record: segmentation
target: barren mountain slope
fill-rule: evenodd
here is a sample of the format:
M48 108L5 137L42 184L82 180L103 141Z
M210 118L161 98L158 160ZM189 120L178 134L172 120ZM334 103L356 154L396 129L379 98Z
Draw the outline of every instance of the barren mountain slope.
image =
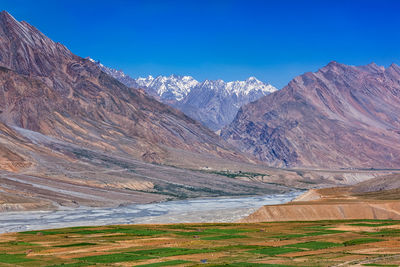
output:
M0 69L0 120L7 124L38 132L87 147L93 147L105 150L118 150L124 153L153 162L163 162L168 156L168 147L200 153L211 154L218 157L239 160L246 160L208 129L176 110L158 102L141 91L128 88L110 76L101 71L95 63L74 55L62 45L54 42L25 22L18 22L6 12L0 14L0 65L4 68ZM125 148L123 140L130 139L130 146Z
M294 79L283 89L241 108L232 124L222 131L222 136L231 143L252 154L264 162L278 166L300 166L311 167L315 166L331 168L353 167L396 168L400 166L400 91L400 67L394 64L385 69L374 64L357 67L332 62L325 67L314 73L306 73Z

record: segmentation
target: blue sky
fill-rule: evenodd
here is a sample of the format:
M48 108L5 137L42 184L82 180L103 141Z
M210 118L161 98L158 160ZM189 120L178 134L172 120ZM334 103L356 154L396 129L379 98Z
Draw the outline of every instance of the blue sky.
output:
M400 63L400 1L376 0L353 1L349 0L291 1L287 0L265 1L188 0L184 1L129 1L125 0L101 1L87 0L49 1L39 0L33 1L1 0L0 8L9 11L17 20L24 20L35 26L53 40L63 43L74 53L83 57L89 56L111 67L122 70L133 77L152 75L191 75L200 80L208 79L239 80L252 76L281 88L296 76L308 71L315 71L332 60L351 65L362 65L372 62L387 66L393 62Z

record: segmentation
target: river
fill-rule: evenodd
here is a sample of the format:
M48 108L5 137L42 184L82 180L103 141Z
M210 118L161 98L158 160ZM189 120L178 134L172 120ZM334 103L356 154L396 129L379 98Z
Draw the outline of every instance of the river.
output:
M0 233L68 227L119 224L193 223L198 222L234 222L250 214L259 208L264 205L268 205L285 203L290 201L302 193L304 191L293 191L288 193L248 197L191 199L139 205L129 205L121 207L111 208L91 208L87 207L73 208L68 208L52 211L38 211L8 212L0 213Z

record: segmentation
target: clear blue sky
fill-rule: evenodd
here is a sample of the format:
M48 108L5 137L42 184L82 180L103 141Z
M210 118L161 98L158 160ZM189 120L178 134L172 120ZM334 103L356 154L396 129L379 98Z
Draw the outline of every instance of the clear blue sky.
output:
M352 65L360 65L372 62L386 66L393 62L400 63L400 1L377 0L373 1L365 0L353 1L349 0L291 1L286 0L266 1L235 1L201 0L171 1L165 0L155 1L91 0L43 1L1 0L0 8L8 11L17 19L29 22L51 38L66 45L72 52L83 57L90 56L113 68L121 69L133 77L149 75L169 75L173 73L183 75L193 75L197 80L211 79L236 80L254 76L280 88L287 84L293 77L308 71L314 71L333 60Z

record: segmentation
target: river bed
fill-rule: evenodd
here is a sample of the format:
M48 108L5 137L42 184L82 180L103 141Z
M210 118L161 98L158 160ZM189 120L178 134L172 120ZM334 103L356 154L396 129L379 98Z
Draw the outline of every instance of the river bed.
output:
M38 211L10 212L0 213L0 233L25 231L78 226L108 225L113 224L153 224L176 223L219 222L234 222L247 216L262 206L267 205L279 204L288 202L304 192L302 191L292 191L292 192L281 194L274 194L262 196L245 197L193 199L138 205L129 205L121 207L111 208L92 208L88 207L70 208L53 211Z

